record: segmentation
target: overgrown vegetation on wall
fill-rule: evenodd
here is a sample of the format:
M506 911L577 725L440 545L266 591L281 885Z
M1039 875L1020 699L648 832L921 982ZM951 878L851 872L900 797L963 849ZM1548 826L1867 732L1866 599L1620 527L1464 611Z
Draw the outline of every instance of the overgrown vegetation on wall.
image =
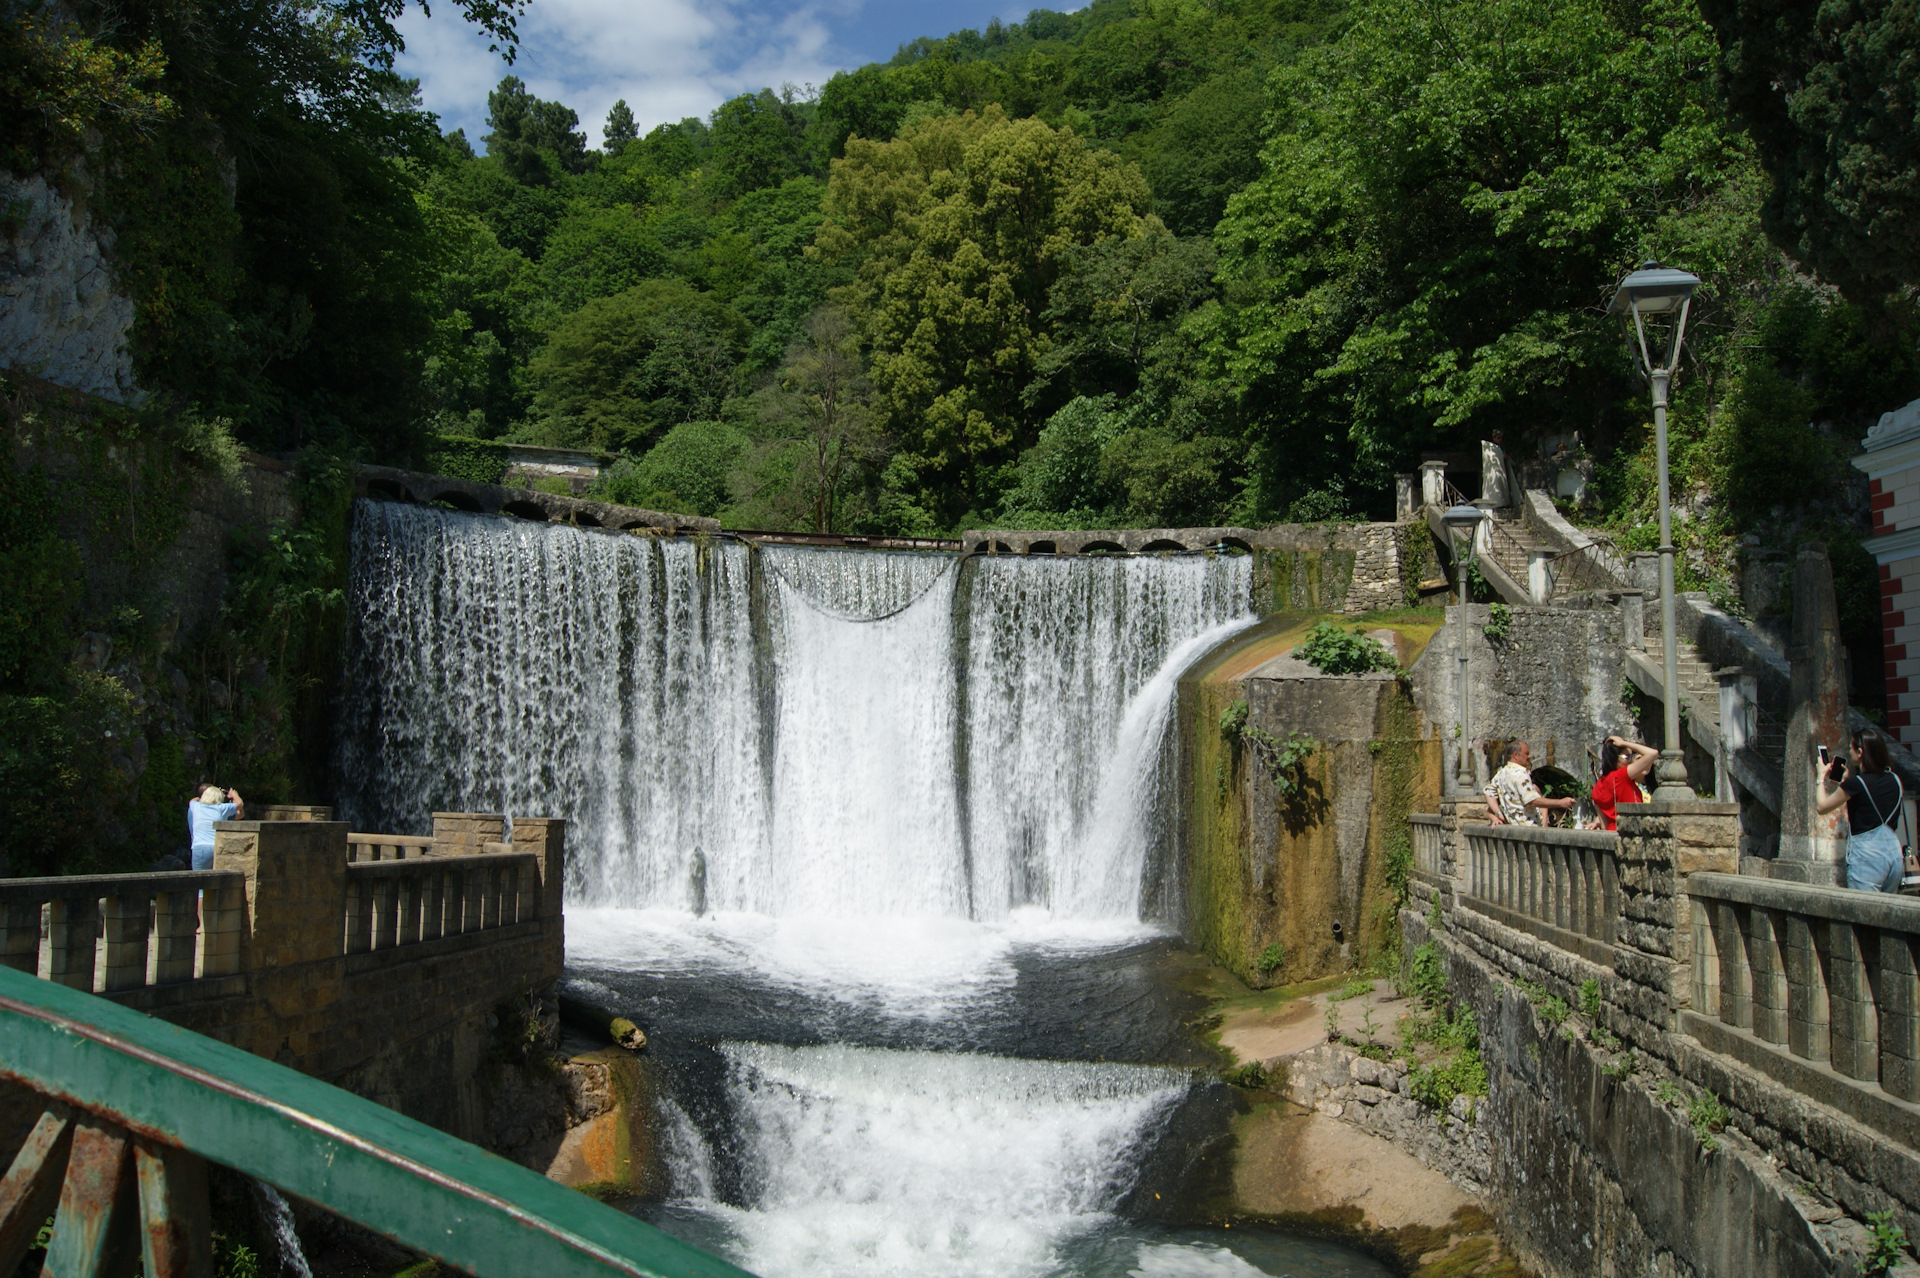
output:
M225 426L189 416L125 409L8 375L0 379L10 464L0 470L0 819L7 825L6 869L13 874L135 870L185 847L185 804L200 783L233 786L251 803L311 799L323 786L327 705L340 623L348 488L342 468L314 460L295 485L305 518L290 526L237 530L227 544L187 527L194 494L248 481ZM192 556L212 557L228 582L217 616L186 634L180 625L187 579L210 565L188 562Z

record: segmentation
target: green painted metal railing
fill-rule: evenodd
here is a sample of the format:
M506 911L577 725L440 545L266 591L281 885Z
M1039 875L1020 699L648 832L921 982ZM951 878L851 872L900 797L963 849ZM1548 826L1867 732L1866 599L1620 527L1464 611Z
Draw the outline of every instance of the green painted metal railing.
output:
M14 1271L49 1214L54 1216L46 1273L71 1278L117 1273L142 1252L149 1278L202 1278L212 1273L204 1162L223 1164L481 1278L645 1275L660 1278L744 1278L743 1271L562 1185L358 1096L224 1044L79 991L0 967L0 1077L45 1098L46 1111L0 1183L0 1274Z

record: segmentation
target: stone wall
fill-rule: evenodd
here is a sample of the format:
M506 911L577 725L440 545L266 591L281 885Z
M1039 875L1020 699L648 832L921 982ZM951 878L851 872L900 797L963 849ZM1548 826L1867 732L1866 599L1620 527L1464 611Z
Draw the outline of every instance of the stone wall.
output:
M1473 695L1471 710L1477 776L1485 784L1502 745L1517 738L1531 743L1534 766L1557 765L1578 778L1587 775L1587 751L1596 750L1608 732L1636 732L1634 714L1620 699L1626 661L1617 610L1514 606L1508 610L1508 629L1503 639L1488 638L1489 605L1468 605L1467 637ZM1415 703L1425 720L1440 726L1447 742L1446 783L1451 788L1457 761L1457 694L1459 606L1446 609L1447 622L1410 671Z
M1236 648L1231 647L1181 681L1180 721L1185 808L1180 827L1184 933L1211 956L1256 986L1294 981L1343 970L1388 945L1393 927L1391 866L1411 858L1405 815L1436 802L1440 742L1424 724L1406 690L1393 675L1328 676L1286 655L1233 674ZM1312 736L1317 746L1284 790L1268 769L1266 748L1245 734L1238 745L1222 736L1221 714L1238 699L1248 702L1247 731L1284 739L1297 732ZM1282 965L1261 972L1258 956L1276 942L1285 956Z
M1027 530L968 530L961 541L967 553L1041 555L1179 552L1219 547L1255 555L1253 604L1261 614L1322 611L1356 614L1404 607L1429 556L1412 539L1429 537L1423 525L1369 524L1279 525L1256 529L1242 527L1170 528L1087 531Z
M1653 1273L1708 1276L1853 1274L1867 1244L1866 1214L1886 1209L1911 1237L1920 1237L1920 1153L1782 1078L1787 1075L1738 1029L1711 1037L1693 1013L1694 907L1686 889L1695 873L1728 874L1738 863L1738 812L1733 804L1623 806L1610 953L1603 963L1551 944L1552 926L1480 910L1460 879L1439 895L1440 914L1401 913L1405 954L1430 943L1445 957L1450 995L1475 1011L1490 1090L1473 1118L1484 1132L1490 1161L1486 1184L1504 1228L1530 1263L1546 1274ZM1539 861L1534 909L1557 909L1550 861ZM1549 1011L1549 997L1577 1010L1587 982L1600 996L1593 1017ZM1826 1079L1833 1071L1799 1066Z
M112 996L121 1002L356 1092L467 1140L485 1138L499 1011L551 986L561 975L564 953L561 889L564 868L564 822L520 817L514 822L512 850L535 852L542 867L534 916L491 929L351 954L345 952L346 823L325 821L220 823L214 868L238 870L247 876L247 919L241 935L241 972L213 983L142 987ZM469 854L477 849L450 846L448 853Z
M42 175L21 178L0 169L0 233L0 365L29 373L58 385L122 403L139 401L128 342L135 315L132 301L118 289L105 251L110 245L110 233L95 226L86 200L50 186Z

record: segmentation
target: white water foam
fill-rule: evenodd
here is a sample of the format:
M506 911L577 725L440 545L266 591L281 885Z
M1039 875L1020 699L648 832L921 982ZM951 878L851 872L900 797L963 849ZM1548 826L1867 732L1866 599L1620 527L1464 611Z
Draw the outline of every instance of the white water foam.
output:
M556 815L568 819L570 903L801 916L1005 919L1033 906L1064 919L1139 919L1149 878L1164 907L1166 868L1149 855L1164 844L1165 731L1177 673L1206 643L1251 620L1248 559L973 558L661 540L387 503L359 503L353 527L352 640L339 759L342 815L357 827L418 832L433 809Z
M701 1204L726 1225L738 1263L765 1278L885 1275L1043 1275L1053 1270L1061 1243L1111 1220L1111 1211L1130 1185L1129 1151L1183 1098L1191 1083L1185 1071L1140 1066L1022 1061L986 1056L900 1052L840 1046L803 1049L735 1043L726 1047L738 1153L751 1172L745 1208Z

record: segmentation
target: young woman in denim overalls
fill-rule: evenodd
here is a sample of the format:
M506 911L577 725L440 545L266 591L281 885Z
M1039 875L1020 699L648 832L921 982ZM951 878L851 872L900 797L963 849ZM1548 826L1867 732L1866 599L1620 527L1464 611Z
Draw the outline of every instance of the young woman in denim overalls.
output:
M1819 778L1817 812L1827 815L1844 804L1848 811L1849 833L1846 856L1847 886L1856 889L1899 892L1904 872L1902 850L1892 827L1899 819L1904 791L1897 775L1892 771L1885 741L1876 731L1866 730L1853 733L1851 753L1852 767L1839 759ZM1838 778L1838 785L1830 788L1829 783Z

